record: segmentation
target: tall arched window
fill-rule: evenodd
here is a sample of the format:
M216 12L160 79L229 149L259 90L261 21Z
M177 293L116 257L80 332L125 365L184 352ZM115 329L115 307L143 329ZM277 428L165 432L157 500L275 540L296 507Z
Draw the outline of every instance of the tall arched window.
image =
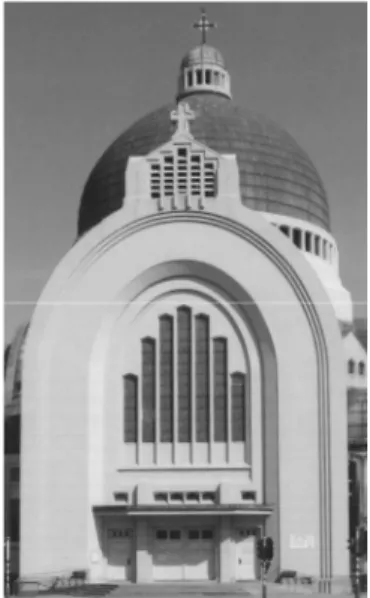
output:
M224 338L215 338L213 342L214 379L214 438L215 442L226 442L227 438L227 340Z
M196 375L196 442L209 442L209 415L210 411L209 406L209 318L205 315L201 314L195 317L195 333L196 337L195 342L196 357L195 361Z
M151 443L155 441L155 398L156 378L155 371L156 367L155 350L156 344L154 338L146 338L142 340L142 425L142 438L143 442Z
M349 374L353 374L355 371L355 363L353 359L350 359L348 362L348 372Z
M362 361L360 361L358 365L358 372L361 376L365 375L365 363Z
M124 441L127 443L132 443L137 442L137 419L138 383L137 376L130 374L124 376Z
M178 442L191 442L191 378L192 374L191 367L191 345L192 341L191 334L191 310L184 306L177 309L177 350L178 402Z
M174 377L173 366L173 318L167 314L160 317L160 414L161 442L173 442L173 381Z
M246 437L245 422L246 424L246 392L245 375L238 372L231 375L232 419L232 441L236 442L245 441Z

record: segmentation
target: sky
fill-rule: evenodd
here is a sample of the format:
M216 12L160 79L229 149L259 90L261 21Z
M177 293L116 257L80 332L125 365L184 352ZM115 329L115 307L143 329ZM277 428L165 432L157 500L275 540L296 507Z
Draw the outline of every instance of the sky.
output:
M183 55L199 42L199 34L191 25L201 16L198 3L73 3L5 3L5 273L5 340L9 342L19 325L31 317L35 303L53 270L75 241L79 200L87 178L97 160L114 139L137 119L174 98L179 66ZM366 315L366 224L367 220L366 175L367 171L366 106L366 3L206 3L208 17L219 26L209 34L209 42L222 52L231 77L233 99L239 105L266 115L291 133L311 158L322 178L329 197L331 228L339 246L341 279L352 294L357 317Z

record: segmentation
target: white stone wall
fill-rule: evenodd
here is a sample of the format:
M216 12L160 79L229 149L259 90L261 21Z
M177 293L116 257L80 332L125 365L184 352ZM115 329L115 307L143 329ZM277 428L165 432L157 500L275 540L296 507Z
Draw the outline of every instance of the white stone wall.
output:
M335 575L348 572L347 527L346 403L342 345L337 322L323 285L302 256L262 216L243 207L233 185L232 194L205 201L200 211L198 202L182 207L170 204L161 208L146 196L125 198L125 207L105 220L78 242L57 267L38 304L29 333L25 352L22 433L22 528L21 575L28 576L88 567L96 578L103 573L100 528L93 515L92 506L105 504L113 490L147 479L160 484L163 471L148 470L148 463L126 472L130 458L118 441L122 424L116 409L121 397L115 375L132 367L131 352L125 349L130 334L140 331L140 318L128 329L130 307L148 292L165 284L178 292L183 280L223 297L240 319L252 369L254 415L252 480L262 502L274 496L273 526L277 553L272 573L279 567L317 576L322 571L330 572L330 557ZM224 480L237 485L250 477L240 461L235 472L223 457L215 453L215 470L207 472L207 484L213 484L219 472ZM179 457L165 475L175 484L205 473L198 465L197 473L180 471L184 459ZM227 579L230 520L222 519L221 580ZM297 549L291 536L312 538L305 549ZM144 548L139 549L139 567L144 567L148 557ZM223 173L231 173L236 163L231 160ZM140 176L140 164L136 161L135 177ZM144 521L138 538L145 537Z

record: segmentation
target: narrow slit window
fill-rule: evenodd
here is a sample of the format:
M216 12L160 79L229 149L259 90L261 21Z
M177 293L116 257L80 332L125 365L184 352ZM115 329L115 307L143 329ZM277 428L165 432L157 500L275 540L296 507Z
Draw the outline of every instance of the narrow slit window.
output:
M203 82L203 74L202 70L198 69L196 71L196 80L197 84L201 85Z
M305 249L307 252L311 252L312 250L312 233L306 231L305 236Z
M293 240L294 246L295 244L297 248L301 249L302 245L302 231L299 229L293 229Z
M205 83L209 85L210 83L211 85L211 70L207 69L205 72Z

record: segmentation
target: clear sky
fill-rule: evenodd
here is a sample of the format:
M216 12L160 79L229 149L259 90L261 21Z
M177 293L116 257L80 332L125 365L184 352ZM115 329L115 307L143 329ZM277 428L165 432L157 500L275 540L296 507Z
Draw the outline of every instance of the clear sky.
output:
M200 15L198 3L9 3L5 5L5 189L5 338L9 341L18 325L29 318L42 289L57 264L75 240L79 199L90 170L108 145L136 119L174 98L178 69L183 54L199 42L199 35L191 26ZM332 231L339 245L342 282L352 292L357 316L366 313L366 3L210 3L206 2L208 17L219 24L208 40L223 53L231 77L233 97L236 103L266 115L288 130L307 152L320 172L329 196Z

